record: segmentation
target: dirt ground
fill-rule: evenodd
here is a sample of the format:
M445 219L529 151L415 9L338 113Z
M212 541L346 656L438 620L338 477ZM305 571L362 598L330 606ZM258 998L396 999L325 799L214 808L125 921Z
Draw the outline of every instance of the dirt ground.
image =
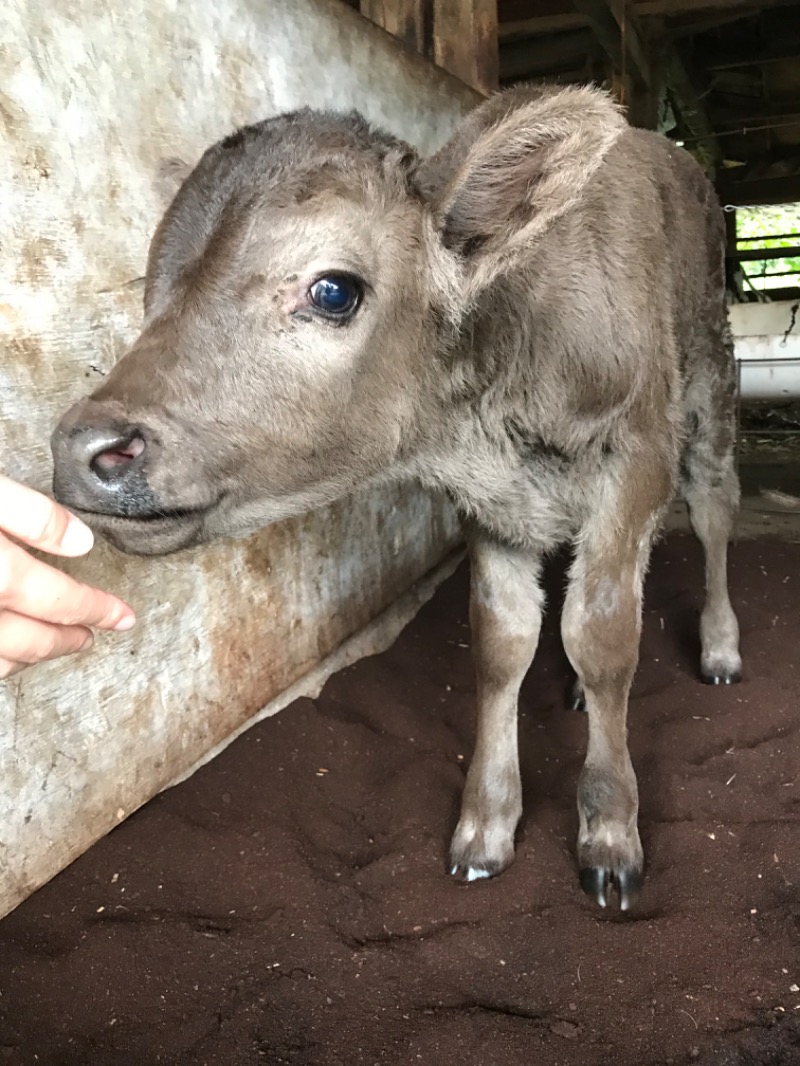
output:
M459 886L446 875L445 860L474 732L473 684L468 645L466 567L447 582L389 651L335 675L317 701L304 699L253 729L192 778L151 802L0 924L0 1063L250 1066L263 1063L297 1066L643 1066L691 1063L714 1066L800 1063L800 740L797 651L800 628L800 546L775 539L741 542L732 549L731 586L742 624L746 679L734 689L707 688L697 683L697 617L702 585L700 551L692 538L674 533L657 548L648 582L641 664L631 705L631 747L640 782L642 834L649 872L640 906L631 915L600 911L580 892L574 867L575 790L586 739L586 716L564 709L569 676L552 609L536 661L524 687L519 720L526 807L515 864L496 881ZM557 605L564 575L557 562L550 575L550 602Z

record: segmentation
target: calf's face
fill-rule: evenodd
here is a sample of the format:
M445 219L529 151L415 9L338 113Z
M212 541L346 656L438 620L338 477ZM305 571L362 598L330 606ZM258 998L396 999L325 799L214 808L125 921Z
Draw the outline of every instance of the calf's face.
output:
M413 427L418 374L414 372L429 317L425 283L423 204L406 187L410 150L390 140L369 143L361 126L334 125L312 115L305 120L285 117L239 133L209 150L183 185L153 239L147 270L144 325L141 335L92 396L71 408L53 435L56 495L126 551L159 554L218 536L243 533L342 496L390 465Z
M429 164L420 164L408 146L370 128L361 118L304 111L246 128L209 149L182 185L153 238L147 269L143 333L95 392L66 413L52 436L55 496L125 551L157 555L221 536L240 535L331 501L408 460L426 419L437 416L436 395L463 316L498 275L513 268L552 221L571 207L621 128L621 121L599 95L595 114L585 90L579 111L565 98L515 107L513 96L499 96L495 114L482 112L483 128L468 129Z

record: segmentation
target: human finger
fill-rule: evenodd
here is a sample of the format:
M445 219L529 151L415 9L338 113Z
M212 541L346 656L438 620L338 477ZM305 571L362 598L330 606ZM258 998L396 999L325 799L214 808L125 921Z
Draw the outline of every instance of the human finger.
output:
M81 625L122 631L130 629L136 623L132 609L120 599L108 593L84 584L31 556L22 548L0 537L0 606L35 619L65 625Z
M94 542L92 531L79 519L58 503L39 492L0 474L0 529L28 545L53 554L68 556L80 556L91 550Z
M28 665L49 660L88 649L93 643L93 635L90 629L77 625L58 625L33 619L9 610L0 613L0 658L12 663Z

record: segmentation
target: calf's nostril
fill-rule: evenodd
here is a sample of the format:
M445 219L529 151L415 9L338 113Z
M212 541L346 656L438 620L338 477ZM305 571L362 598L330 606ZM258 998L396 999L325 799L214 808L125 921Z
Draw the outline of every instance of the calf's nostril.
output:
M145 442L140 436L134 436L126 440L121 441L96 453L90 461L90 466L94 473L103 478L108 478L124 474L126 468L143 454L145 450Z

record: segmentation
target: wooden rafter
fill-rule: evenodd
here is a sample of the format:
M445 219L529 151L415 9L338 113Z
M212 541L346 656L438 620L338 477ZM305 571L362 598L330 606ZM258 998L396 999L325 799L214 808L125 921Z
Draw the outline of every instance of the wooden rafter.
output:
M636 0L634 7L638 17L669 17L701 14L719 10L726 12L737 11L750 11L757 15L765 10L792 6L796 4L796 0Z
M504 45L502 54L503 78L508 79L560 71L570 65L572 69L585 68L587 55L591 53L594 42L593 35L587 27L547 38L513 42Z
M584 16L599 42L611 59L618 72L626 71L646 89L653 88L654 80L651 65L637 21L631 12L626 12L624 0L574 0L574 5L578 12Z
M500 23L498 33L501 42L537 37L579 29L586 26L586 20L578 13L569 11L563 14L546 16L536 16L529 18Z

